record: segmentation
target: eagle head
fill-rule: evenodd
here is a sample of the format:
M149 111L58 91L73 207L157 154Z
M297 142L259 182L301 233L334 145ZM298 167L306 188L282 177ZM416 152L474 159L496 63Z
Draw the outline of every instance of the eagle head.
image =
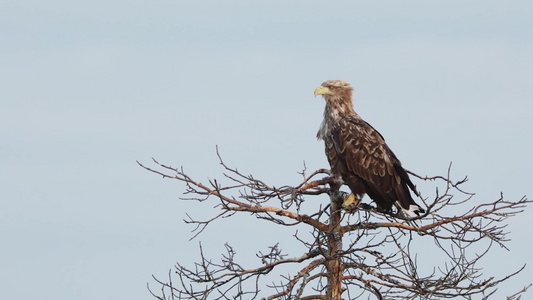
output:
M340 80L328 80L321 84L314 92L315 97L319 95L322 95L326 101L327 105L337 107L343 110L352 111L353 104L352 103L352 94L353 88L347 82Z

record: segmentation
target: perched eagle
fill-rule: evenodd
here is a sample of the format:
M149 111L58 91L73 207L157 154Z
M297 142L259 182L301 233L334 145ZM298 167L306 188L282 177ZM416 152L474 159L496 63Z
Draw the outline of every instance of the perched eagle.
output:
M315 97L322 94L326 102L324 117L316 137L325 141L325 151L334 176L342 178L343 182L349 187L355 197L361 198L366 193L377 205L378 209L387 213L392 213L392 204L399 208L409 217L415 217L425 212L412 198L409 189L418 194L408 175L395 155L387 145L379 132L361 118L353 109L352 94L352 87L346 82L339 80L330 80L325 82L314 91Z

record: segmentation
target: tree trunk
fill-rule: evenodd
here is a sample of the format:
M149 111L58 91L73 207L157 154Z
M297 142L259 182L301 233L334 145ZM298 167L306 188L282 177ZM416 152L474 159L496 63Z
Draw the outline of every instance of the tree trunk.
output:
M340 231L340 225L342 210L342 205L344 198L337 190L333 190L330 196L331 204L330 225L332 229L328 234L327 238L328 248L328 260L326 263L326 268L328 275L328 281L326 297L327 300L341 300L342 289L341 288L343 269L341 261L341 255L338 255L342 248L342 235Z

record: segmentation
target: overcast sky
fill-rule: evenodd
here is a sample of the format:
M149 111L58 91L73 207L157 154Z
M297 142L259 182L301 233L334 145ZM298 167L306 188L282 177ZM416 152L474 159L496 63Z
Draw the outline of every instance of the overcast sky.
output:
M216 258L226 241L244 244L239 253L265 250L254 246L290 240L293 232L280 233L250 217L223 221L189 243L192 228L183 224L186 210L200 217L212 215L210 211L178 200L185 186L144 171L134 161L150 164L151 157L184 169L201 180L222 176L215 152L216 144L228 164L273 184L297 184L304 160L309 171L327 166L322 144L314 138L323 114L323 99L313 97L313 90L327 79L343 79L353 85L356 111L382 133L405 167L423 175L444 174L453 160L452 175L458 179L469 175L468 190L477 193L472 205L496 200L502 191L509 201L532 194L533 101L533 1L260 1L18 1L0 0L0 299L147 299L146 282L154 286L151 275L164 277L175 262L196 259L198 242L209 245L209 255ZM528 268L501 289L507 295L533 281L530 209L510 222L510 253L496 248L486 275L504 275L528 263ZM432 195L431 185L422 193Z

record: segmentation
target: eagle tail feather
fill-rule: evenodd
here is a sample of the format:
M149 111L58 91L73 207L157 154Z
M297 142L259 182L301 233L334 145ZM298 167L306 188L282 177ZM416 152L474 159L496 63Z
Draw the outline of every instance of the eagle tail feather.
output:
M397 208L401 210L407 217L411 218L415 218L426 211L416 203L411 196L409 192L409 187L408 189L409 184L405 184L397 187L396 191L396 195L397 199L396 204ZM415 190L415 194L417 194Z
M398 207L400 207L402 211L407 217L411 218L415 218L419 216L420 214L424 212L425 211L418 206L419 205L414 204L410 204L408 209L403 208L401 205L398 205Z

